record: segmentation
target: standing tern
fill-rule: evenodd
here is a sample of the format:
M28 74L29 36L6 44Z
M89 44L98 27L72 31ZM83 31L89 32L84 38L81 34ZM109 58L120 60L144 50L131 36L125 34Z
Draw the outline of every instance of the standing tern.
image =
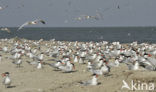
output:
M9 88L11 83L11 78L10 80L9 72L4 72L6 73L2 73L2 77L4 77L4 79L2 83L5 85L5 88Z
M79 82L80 84L84 86L93 85L97 85L101 84L97 82L97 79L98 75L97 74L93 74L93 78L91 80Z

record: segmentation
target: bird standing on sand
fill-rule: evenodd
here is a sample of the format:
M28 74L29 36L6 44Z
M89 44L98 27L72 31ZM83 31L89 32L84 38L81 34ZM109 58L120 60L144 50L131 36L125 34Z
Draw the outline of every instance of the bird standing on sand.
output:
M42 64L43 62L42 61L38 61L37 68L38 69L42 69L43 68Z
M91 80L79 82L81 84L84 86L93 85L98 85L99 83L98 84L97 79L98 75L97 74L93 74L93 78Z
M63 64L62 61L58 60L57 63L51 63L53 64L45 63L45 64L57 69L59 69L57 68Z
M139 62L137 61L133 61L133 63L131 64L126 63L128 67L129 70L138 70L139 68Z
M39 23L40 21L42 24L46 24L46 22L44 20L38 19L37 20L31 21L26 22L19 27L17 31L21 30L24 26L30 25L34 25Z
M6 86L4 87L7 88L10 86L11 83L11 80L9 76L9 72L4 72L6 73L2 73L2 77L5 77L2 83Z
M70 63L65 66L59 66L58 68L62 70L64 72L68 73L73 72L73 68L75 71L75 65L72 63Z
M13 61L12 63L17 65L17 68L20 68L21 63L22 65L22 60L20 59L17 61Z

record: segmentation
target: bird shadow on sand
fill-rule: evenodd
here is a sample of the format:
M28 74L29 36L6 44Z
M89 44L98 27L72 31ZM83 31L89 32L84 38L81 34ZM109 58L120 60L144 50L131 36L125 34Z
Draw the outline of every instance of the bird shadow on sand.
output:
M55 69L52 71L62 71L59 69Z
M58 61L55 59L47 59L49 60L45 60L48 61Z
M99 82L98 81L97 85L101 85L103 83Z
M61 73L70 73L77 72L79 70L75 70L75 71L63 72Z
M83 86L93 86L91 85L84 84L86 85L84 85L82 81L77 82ZM99 82L98 82L96 86L101 85L103 83Z
M108 77L114 75L112 74L104 74L104 77Z
M16 68L23 68L25 66L16 66Z
M6 88L15 88L17 86L9 86Z

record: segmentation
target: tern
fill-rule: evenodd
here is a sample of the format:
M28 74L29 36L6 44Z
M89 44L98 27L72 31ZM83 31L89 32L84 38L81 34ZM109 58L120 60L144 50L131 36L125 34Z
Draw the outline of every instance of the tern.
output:
M17 61L13 61L12 63L17 65L17 68L20 68L21 63L22 65L22 60L20 59Z
M5 32L11 33L10 29L8 28L1 28L0 30L3 31L7 31Z
M37 68L38 69L42 69L43 68L42 64L43 62L42 61L38 61Z
M62 65L62 61L58 60L57 63L51 63L53 64L48 63L44 63L54 68L58 69L58 67Z
M105 74L103 75L108 75L108 74L110 71L110 67L108 66L104 63L102 67L101 68L97 70L91 69L89 70L94 74L101 75Z
M129 70L139 70L139 65L138 61L135 61L131 64L126 63L128 67Z
M9 74L9 72L4 72L6 73L2 73L2 77L5 77L2 83L5 85L5 89L6 88L10 87L11 81Z
M73 69L75 69L75 65L73 63L69 63L71 64L67 64L66 66L59 66L58 68L67 73L73 72Z
M84 86L92 85L96 86L94 85L98 85L101 84L97 82L97 79L98 75L97 74L93 74L93 76L91 80L79 82L80 84Z
M34 25L39 23L40 21L42 24L46 24L46 22L44 20L38 19L37 20L31 21L26 22L19 27L17 31L21 30L22 28L28 25Z

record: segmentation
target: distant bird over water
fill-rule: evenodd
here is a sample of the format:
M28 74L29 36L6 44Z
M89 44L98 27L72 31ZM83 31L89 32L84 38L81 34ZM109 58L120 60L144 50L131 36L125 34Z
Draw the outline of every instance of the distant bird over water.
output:
M8 6L3 7L1 6L0 5L0 10L2 10L8 7Z
M7 31L5 32L11 33L10 29L6 28L1 28L0 30L3 31Z
M37 24L40 22L43 24L47 24L46 23L44 20L38 19L37 20L31 21L26 22L19 27L17 31L21 30L22 28L28 25L32 25Z
M75 20L78 20L79 21L93 19L98 20L103 19L103 14L97 10L96 11L96 15L92 16L93 15L80 15L80 16L75 18Z
M120 6L118 4L117 8L120 9Z

